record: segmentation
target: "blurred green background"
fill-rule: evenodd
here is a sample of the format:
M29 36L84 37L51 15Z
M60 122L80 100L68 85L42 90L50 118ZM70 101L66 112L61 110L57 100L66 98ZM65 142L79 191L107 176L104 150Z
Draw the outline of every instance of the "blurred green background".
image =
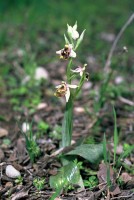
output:
M113 0L94 0L96 1L88 0L57 0L39 0L8 0L4 1L0 0L0 49L11 47L11 48L16 47L26 48L27 43L32 46L32 50L36 55L41 53L42 55L44 52L43 51L47 50L46 55L44 54L42 60L40 55L40 62L46 61L47 54L54 55L53 53L58 45L64 44L63 35L66 30L66 23L73 25L77 20L78 24L78 29L80 33L84 29L86 29L86 35L84 40L83 49L80 51L89 54L97 54L97 55L105 58L111 45L112 44L101 37L102 33L110 33L116 35L119 31L123 25L132 13L134 9L134 1L128 0L119 1ZM134 45L133 34L134 27L131 25L126 31L124 35L121 40L121 45L127 45L130 49Z

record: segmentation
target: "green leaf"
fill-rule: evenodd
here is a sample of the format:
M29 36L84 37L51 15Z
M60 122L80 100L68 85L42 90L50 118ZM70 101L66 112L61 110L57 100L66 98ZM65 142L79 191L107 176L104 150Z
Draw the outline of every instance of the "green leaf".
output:
M70 151L67 155L78 155L84 158L93 164L98 164L99 162L103 157L103 144L82 144L84 145L77 146L74 150Z
M55 189L57 189L61 187L62 188L66 187L68 184L73 183L71 184L75 184L79 181L80 175L79 170L76 164L72 162L68 164L61 168L59 173L55 176L51 176L50 179L50 186Z
M60 191L64 188L66 188L71 184L76 184L80 186L82 188L84 188L83 182L81 177L79 169L76 163L72 162L70 162L70 163L61 168L59 172L56 176L51 176L50 179L50 186L54 189L59 190L57 191L61 190Z
M117 123L116 120L117 122L116 117L116 113L114 108L113 107L114 119L114 164L116 161L116 151L118 143L118 134L117 127Z
M65 44L70 44L69 40L68 39L64 33Z
M82 41L84 37L85 29L81 34L78 40L77 41L75 48L75 50L76 50Z
M107 146L106 137L104 133L103 142L103 153L105 165L107 162Z

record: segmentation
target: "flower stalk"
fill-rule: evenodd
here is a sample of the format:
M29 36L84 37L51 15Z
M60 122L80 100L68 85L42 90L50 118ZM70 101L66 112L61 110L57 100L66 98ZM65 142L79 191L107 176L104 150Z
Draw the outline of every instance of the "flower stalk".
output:
M61 97L65 96L66 102L66 104L64 116L62 126L62 136L61 147L65 147L71 145L72 136L73 126L73 109L74 101L76 97L79 93L82 87L85 80L85 74L86 76L85 70L86 64L82 67L78 66L76 69L72 69L73 65L73 59L76 58L77 55L75 51L83 40L85 29L80 36L77 30L77 21L73 27L67 24L67 32L68 38L64 33L65 44L64 48L58 51L56 51L56 54L59 54L61 59L68 60L69 60L66 71L66 76L67 82L63 81L62 81L61 85L56 86L57 90L56 88L55 96L60 97ZM72 80L78 75L80 75L80 80L78 85L73 85L71 84Z
M67 80L70 85L71 83L71 78L70 80L71 74L71 70L72 62L72 58L71 58L68 65L67 66Z
M67 101L66 106L63 120L62 127L62 147L65 147L71 145L72 136L73 124L73 99L74 98L70 97L68 103Z

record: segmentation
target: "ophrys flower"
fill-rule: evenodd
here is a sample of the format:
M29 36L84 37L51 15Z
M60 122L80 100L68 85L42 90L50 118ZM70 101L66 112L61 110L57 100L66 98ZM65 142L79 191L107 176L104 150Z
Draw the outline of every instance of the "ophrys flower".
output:
M85 67L88 65L86 64L85 63L83 67L79 66L75 69L74 70L70 70L75 73L79 73L81 77L82 77L85 70Z
M56 54L59 54L61 59L65 59L66 60L70 57L75 58L76 57L76 53L73 51L73 47L72 44L66 44L64 48L58 51L56 51Z
M62 81L62 83L60 85L56 86L57 89L55 93L53 94L58 97L62 97L65 96L66 100L67 103L70 97L70 88L73 88L74 89L78 87L79 86L75 85L67 84L66 82Z

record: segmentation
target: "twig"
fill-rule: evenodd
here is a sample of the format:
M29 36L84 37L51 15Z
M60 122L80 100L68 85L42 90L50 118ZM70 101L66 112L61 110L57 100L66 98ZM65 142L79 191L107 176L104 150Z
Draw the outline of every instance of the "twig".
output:
M113 44L108 55L108 57L105 64L104 69L104 71L108 73L110 70L111 61L113 54L114 51L119 40L126 29L129 25L134 19L134 12L129 18L127 21L121 29L113 43Z
M122 102L131 106L134 106L134 102L127 99L123 97L119 96L119 100Z
M122 165L120 168L116 179L118 179L120 175L122 169Z
M123 198L127 199L125 198L129 198L133 196L134 195L134 191L133 193L129 194L131 195L121 196L111 198L111 200L119 199Z

